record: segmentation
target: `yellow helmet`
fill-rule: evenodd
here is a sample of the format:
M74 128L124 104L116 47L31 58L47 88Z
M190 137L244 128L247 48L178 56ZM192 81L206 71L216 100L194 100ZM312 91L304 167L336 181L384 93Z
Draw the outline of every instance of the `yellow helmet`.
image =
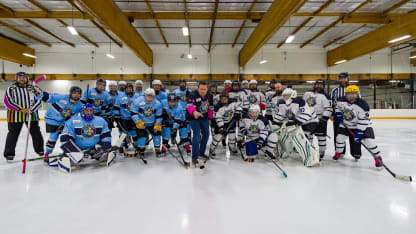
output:
M346 88L345 93L358 92L356 93L360 92L359 87L356 85L350 85Z

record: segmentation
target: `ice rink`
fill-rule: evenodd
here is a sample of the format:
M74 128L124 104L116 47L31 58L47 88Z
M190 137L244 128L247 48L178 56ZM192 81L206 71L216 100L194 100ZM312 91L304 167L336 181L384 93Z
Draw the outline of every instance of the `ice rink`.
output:
M183 168L170 156L158 160L147 149L148 165L144 165L139 159L119 157L116 164L109 168L95 166L87 167L69 174L64 174L39 162L29 162L25 176L21 173L22 163L7 163L2 156L0 160L0 234L23 233L87 233L91 234L112 233L159 233L167 234L182 233L203 234L308 233L341 233L352 234L387 233L414 234L416 219L416 183L403 182L395 179L385 171L376 171L372 157L363 149L363 158L357 163L349 155L337 163L332 160L333 144L330 138L326 157L318 168L303 168L299 158L287 158L282 166L289 176L286 180L271 162L257 161L251 164L242 161L240 156L230 156L221 145L217 152L219 159L209 161L205 170ZM416 120L372 120L376 136L385 164L399 174L416 176ZM16 160L23 159L26 130L23 130L18 143ZM0 125L2 132L0 142L4 145L7 129L7 123L2 121ZM35 156L30 142L29 155ZM332 127L328 132L332 138ZM43 121L40 126L45 130Z

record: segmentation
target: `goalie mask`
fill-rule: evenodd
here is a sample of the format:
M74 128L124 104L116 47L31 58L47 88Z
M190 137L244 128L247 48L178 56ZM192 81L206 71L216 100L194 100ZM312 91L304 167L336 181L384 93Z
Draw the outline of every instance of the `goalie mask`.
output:
M290 104L291 103L293 98L296 98L297 94L298 93L294 90L290 88L286 88L283 92L282 94L283 98L284 99L286 104Z
M93 119L94 113L94 108L92 104L88 103L86 105L85 103L82 107L81 117L85 120L87 121L91 121Z

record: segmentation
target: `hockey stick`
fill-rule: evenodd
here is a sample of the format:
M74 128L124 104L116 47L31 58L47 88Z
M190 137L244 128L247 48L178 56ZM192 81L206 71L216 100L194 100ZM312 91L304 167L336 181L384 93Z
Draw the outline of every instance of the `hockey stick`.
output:
M289 177L288 176L286 172L280 167L276 161L276 160L270 158L270 161L272 161L276 167L280 170L285 178Z
M176 139L172 139L175 145L176 145L179 152L181 158L183 162L183 165L187 168L191 165L187 162L185 160L182 153L179 145L176 141ZM169 149L168 150L169 152Z
M130 145L131 143L132 145L132 141L130 137L131 136L129 136L126 134L124 132L126 132L126 131L123 126L119 121L116 121L117 125L123 132L124 135L125 134L126 136L124 137L130 139L129 141L128 139ZM138 157L143 161L143 163L147 165L147 160L142 157ZM125 139L123 139L118 147L119 148L124 140Z
M384 161L382 164L385 169L395 178L401 180L412 182L412 178L411 176L407 176L399 175L390 170L385 164ZM361 142L363 141L360 141L361 145L372 155L375 156L377 156L373 154L366 145ZM344 123L341 123L348 131L353 137L354 135L354 133L349 129L347 127Z
M61 157L66 155L62 154L61 155L57 155L46 157L39 157L35 158L23 159L22 161L23 163L27 162L38 161L38 160L51 159Z

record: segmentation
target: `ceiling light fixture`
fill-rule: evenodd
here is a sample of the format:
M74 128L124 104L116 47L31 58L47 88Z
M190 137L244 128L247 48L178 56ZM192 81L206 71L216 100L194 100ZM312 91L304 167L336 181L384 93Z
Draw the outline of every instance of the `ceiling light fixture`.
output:
M33 58L38 58L34 55L26 53L22 53L24 54L22 55Z
M337 65L343 63L347 61L348 60L343 59L345 60L341 60L334 63L337 64Z
M411 59L415 59L416 57L416 55L409 57Z
M294 35L290 35L289 38L288 36L285 42L286 43L291 43L295 38L295 36Z
M78 35L78 33L74 27L72 26L67 26L67 28L70 32L72 35Z
M182 27L183 36L189 36L189 32L188 27Z
M399 37L391 40L387 42L391 43L395 43L399 41L401 41L407 39L411 37L411 35L406 35Z

